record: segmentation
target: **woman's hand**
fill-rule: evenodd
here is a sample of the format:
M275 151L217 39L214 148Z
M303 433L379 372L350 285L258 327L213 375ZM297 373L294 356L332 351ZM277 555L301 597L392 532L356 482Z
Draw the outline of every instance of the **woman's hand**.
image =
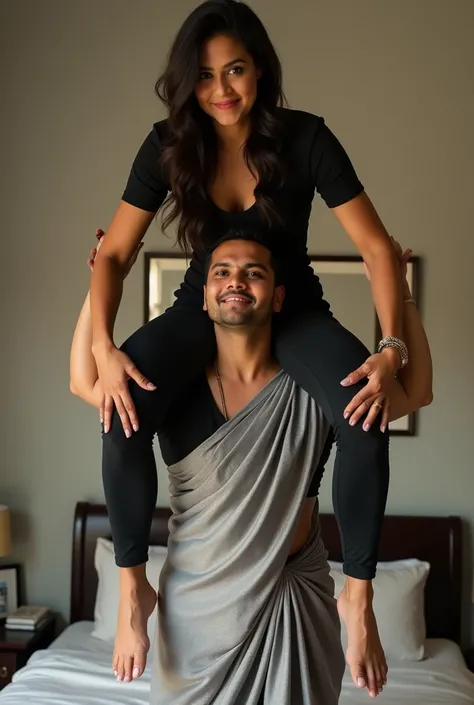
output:
M381 419L380 428L384 432L388 424L390 413L390 400L387 391L399 367L400 360L398 352L392 348L386 348L380 353L376 353L368 358L364 364L350 374L340 383L344 386L349 386L367 377L369 381L365 387L354 397L344 411L344 418L348 419L351 425L355 425L363 415L367 414L363 427L365 431L368 431L381 412ZM409 249L403 251L399 243L392 237L392 242L399 261L402 282L406 281L407 264L412 253ZM368 269L364 262L364 269L369 282L371 277Z
M363 389L355 395L344 411L344 418L348 420L350 425L354 425L367 413L363 426L364 431L368 431L376 420L379 414L382 413L380 427L383 432L387 428L390 412L390 401L387 393L391 383L394 378L399 367L400 358L398 352L390 347L379 353L373 354L357 369L350 374L340 383L344 386L349 386L366 377L370 380Z
M128 356L112 345L107 348L94 353L100 383L104 392L100 409L100 419L104 426L105 434L110 429L114 404L120 417L125 434L128 438L132 435L132 430L137 431L139 426L135 408L129 392L128 381L132 379L143 388L152 391L157 388L147 378L142 375ZM98 242L97 247L92 249L87 262L89 267L93 271L96 256L102 244L105 234L102 229L96 229L96 235ZM143 242L141 242L126 265L124 273L124 278L128 275L137 258L140 251L143 246Z
M100 418L106 433L110 430L114 405L120 417L126 438L131 438L132 431L138 431L139 425L135 407L129 389L129 380L133 379L139 386L148 391L154 391L157 387L142 374L131 360L124 352L111 345L94 352L97 367L99 380L103 392L103 396L100 408Z

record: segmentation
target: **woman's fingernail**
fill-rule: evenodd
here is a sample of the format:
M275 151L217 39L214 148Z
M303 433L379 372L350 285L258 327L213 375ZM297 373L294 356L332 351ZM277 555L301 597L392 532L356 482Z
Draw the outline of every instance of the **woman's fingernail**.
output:
M363 430L365 431L369 431L370 427L370 424L366 423L363 426Z
M140 669L138 667L134 667L133 672L132 674L133 678L137 678L139 675Z
M355 419L351 419L349 422L350 425L353 426L356 424L356 420Z
M104 433L107 433L109 429L108 425L104 425Z
M365 681L362 677L358 677L360 678L357 678L357 685L360 687L365 687Z
M344 412L344 419L347 419L349 416L349 412L345 411L347 412Z
M118 676L118 672L119 671L115 670L114 669L113 674L116 678Z
M342 386L346 386L349 382L349 380L350 379L347 378L343 379L340 383Z
M381 431L384 433L386 429L386 425L382 425L381 427Z
M133 425L133 429L136 433L138 430L138 425L136 424Z
M129 429L127 429L129 428L125 429L125 434L127 438L130 438L131 437L131 433Z
M155 390L156 388L156 387L153 383L149 382L147 384L147 388L151 390Z

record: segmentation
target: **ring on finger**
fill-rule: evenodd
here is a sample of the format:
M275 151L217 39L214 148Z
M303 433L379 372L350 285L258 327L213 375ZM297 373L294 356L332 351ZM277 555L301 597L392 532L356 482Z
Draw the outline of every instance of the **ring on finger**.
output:
M374 401L372 405L380 408L383 408L383 404L379 403L378 401Z

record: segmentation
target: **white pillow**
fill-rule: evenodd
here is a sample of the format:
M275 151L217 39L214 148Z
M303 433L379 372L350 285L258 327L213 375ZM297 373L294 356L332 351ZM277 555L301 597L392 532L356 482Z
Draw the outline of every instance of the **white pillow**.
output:
M98 538L95 553L95 566L98 576L98 586L95 603L93 636L106 641L114 641L116 633L119 601L119 569L115 562L113 543L105 538ZM149 546L149 559L146 565L146 574L151 585L157 589L159 576L167 554L167 546ZM152 642L155 632L157 611L156 606L148 622L148 636Z
M424 590L430 567L429 563L413 559L407 559L398 561L378 563L376 576L373 581L374 595L373 605L381 642L387 657L404 660L417 661L424 658L426 631L424 612ZM346 576L342 572L342 564L329 561L332 576L335 583L335 598L339 596L343 588ZM347 635L344 625L342 625L341 636L343 647L347 649Z

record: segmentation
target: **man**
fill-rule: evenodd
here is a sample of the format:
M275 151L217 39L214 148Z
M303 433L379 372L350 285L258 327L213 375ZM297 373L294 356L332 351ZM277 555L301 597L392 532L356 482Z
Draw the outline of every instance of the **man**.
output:
M159 638L151 702L202 705L212 702L255 703L264 691L267 703L337 703L344 666L339 638L339 623L319 528L315 497L323 463L319 463L329 428L317 404L282 371L271 355L271 320L282 308L284 297L271 253L262 242L231 233L211 253L203 304L215 327L217 347L216 363L199 378L171 410L158 430L164 461L169 465L171 518L168 558L159 580ZM369 633L362 651L350 662L353 679L364 676L372 696L380 692L386 676L386 664L380 647L370 602L364 606ZM429 370L429 350L414 305L406 315L412 370ZM408 391L395 383L391 406L393 418L408 413L429 394L430 374L426 372ZM121 645L116 649L115 666L121 679L130 679L135 662ZM351 618L357 611L346 593L339 600L339 608L346 621L351 649ZM73 390L98 407L101 395L83 384L72 384ZM87 311L82 310L82 330L87 329ZM150 593L144 621L153 607ZM73 350L78 350L77 330Z

